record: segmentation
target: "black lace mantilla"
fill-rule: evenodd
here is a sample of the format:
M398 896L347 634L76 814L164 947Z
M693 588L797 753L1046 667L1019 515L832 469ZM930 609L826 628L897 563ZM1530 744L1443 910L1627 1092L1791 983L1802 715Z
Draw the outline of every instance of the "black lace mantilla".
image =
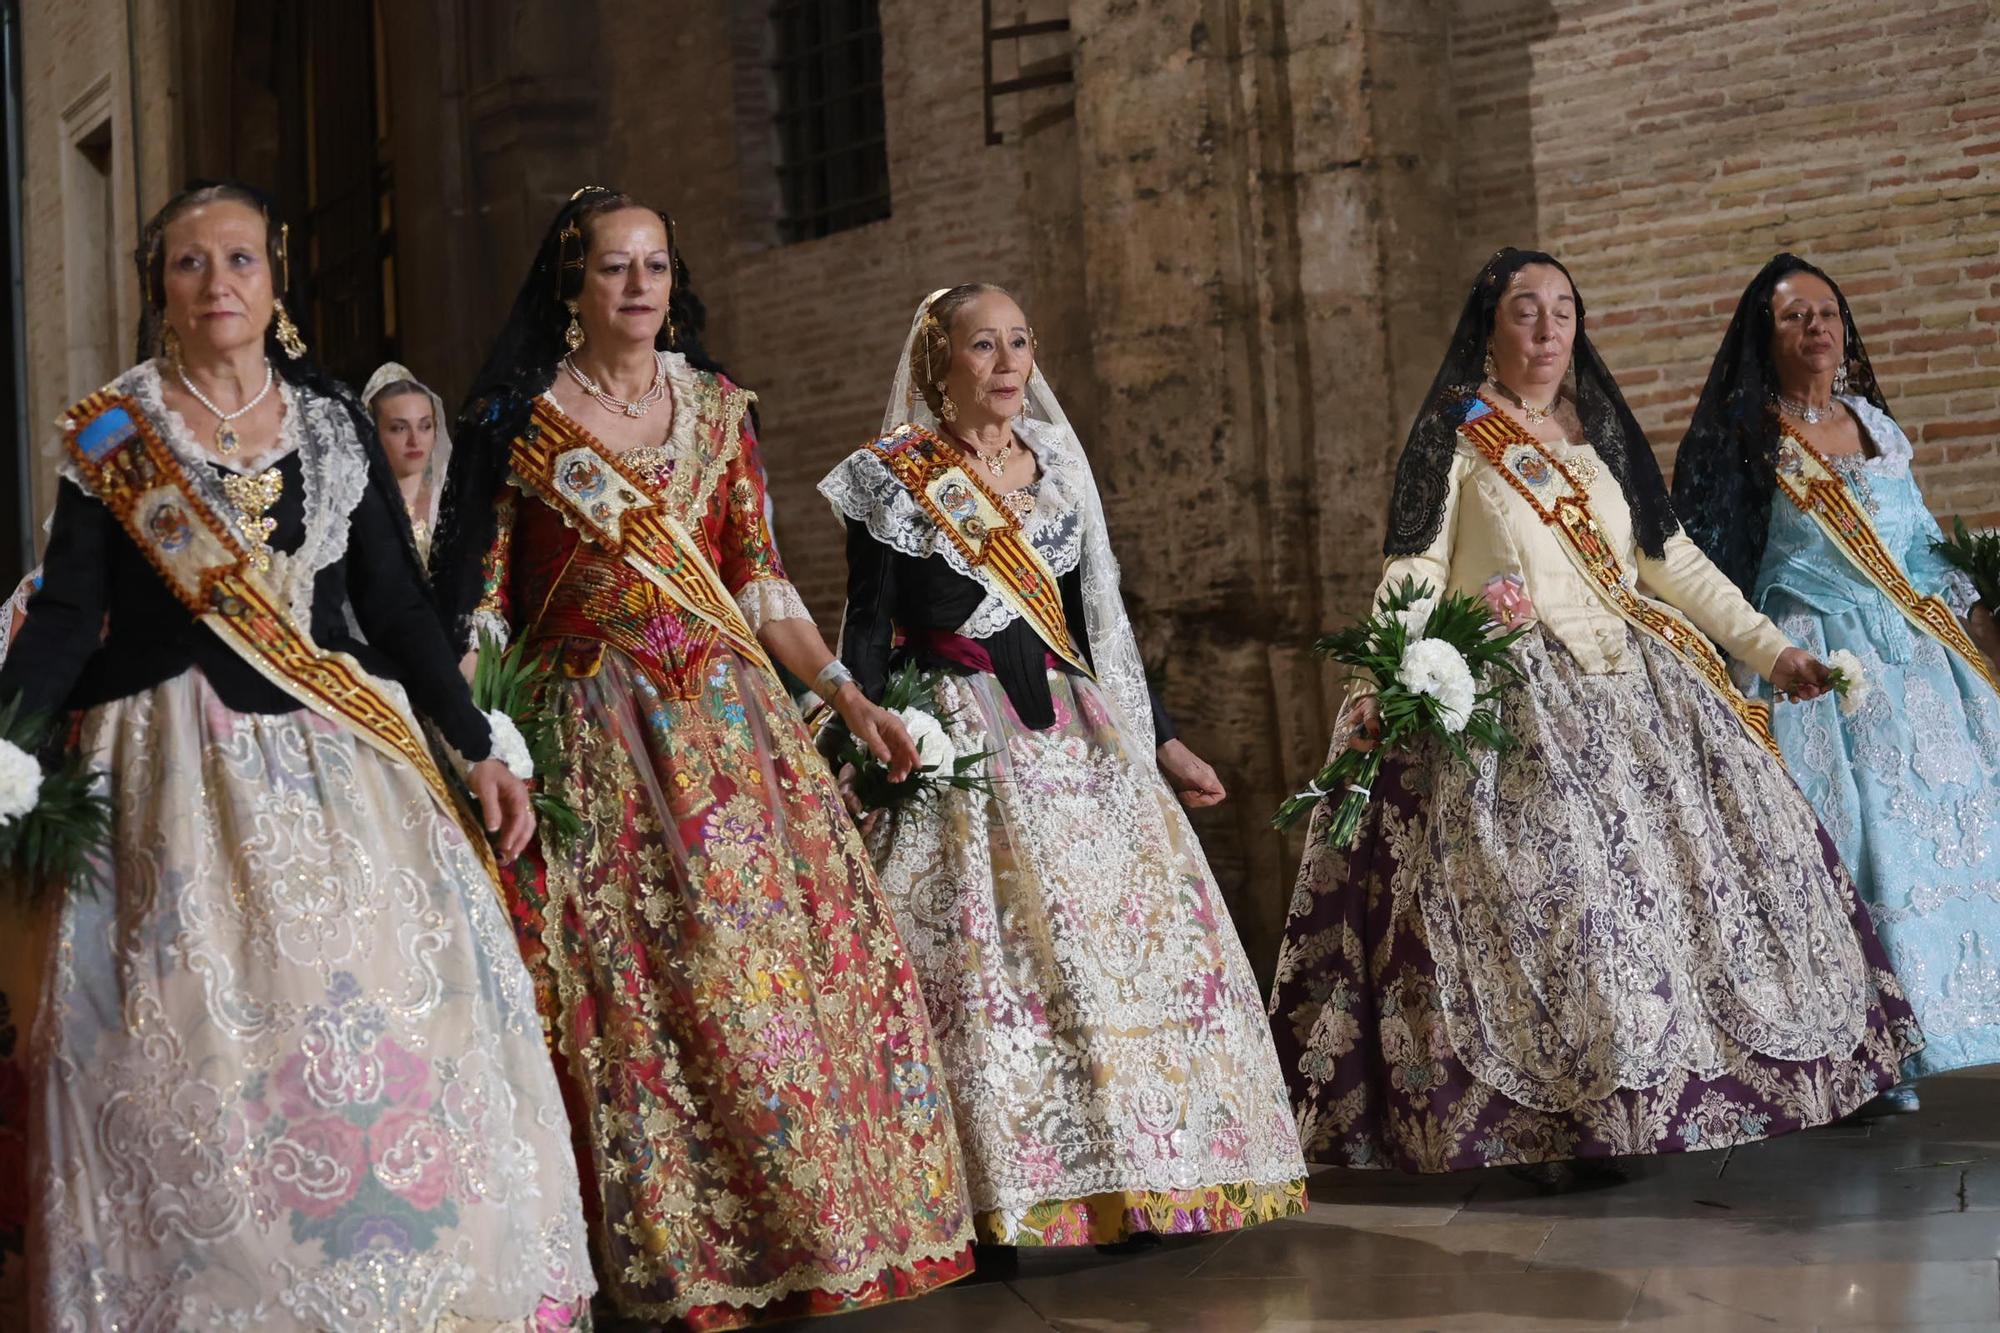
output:
M1530 264L1548 264L1569 277L1568 270L1550 254L1509 247L1496 252L1480 272L1465 303L1442 364L1429 389L1397 465L1384 550L1391 557L1421 553L1436 540L1441 526L1457 432L1484 378L1484 365L1497 308L1515 274ZM1576 292L1577 326L1567 395L1571 395L1586 438L1609 472L1619 482L1631 512L1637 543L1648 555L1658 557L1679 524L1650 447L1617 386L1588 337L1583 298Z
M1800 271L1819 277L1835 292L1843 323L1848 393L1862 397L1887 415L1888 410L1843 292L1826 273L1797 255L1782 252L1767 262L1744 291L1708 375L1692 421L1677 451L1672 499L1692 539L1747 596L1751 592L1766 546L1775 481L1773 471L1781 432L1769 399L1777 382L1770 358L1775 323L1770 303L1777 283Z

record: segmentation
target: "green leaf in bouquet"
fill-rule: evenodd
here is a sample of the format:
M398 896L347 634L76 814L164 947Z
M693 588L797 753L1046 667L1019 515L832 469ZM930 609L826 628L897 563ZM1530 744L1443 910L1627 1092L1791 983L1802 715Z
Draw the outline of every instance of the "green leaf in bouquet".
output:
M560 765L561 755L554 696L555 662L553 651L530 652L524 640L502 647L495 638L481 635L472 682L473 702L482 712L499 711L511 718L521 733L537 775L532 783L531 799L546 847L559 854L568 850L584 832L584 822L580 814L550 788L550 777Z
M2000 611L2000 533L1971 533L1961 517L1954 516L1952 539L1932 541L1931 549L1949 564L1965 573L1972 581L1980 601L1991 610Z
M71 751L43 770L34 808L0 827L0 876L8 897L32 909L60 891L93 892L100 888L111 835L113 812L109 798L101 789L99 775L86 768L83 756ZM53 726L53 718L22 715L18 698L0 708L0 736L33 757L44 748Z

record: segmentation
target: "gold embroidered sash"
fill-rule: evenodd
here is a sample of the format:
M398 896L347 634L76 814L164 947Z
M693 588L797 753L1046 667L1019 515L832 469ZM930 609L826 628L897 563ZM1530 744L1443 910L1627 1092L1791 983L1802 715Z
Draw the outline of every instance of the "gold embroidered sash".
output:
M909 423L869 446L951 542L975 574L1033 628L1051 651L1087 676L1095 677L1072 640L1063 606L1059 581L991 488L961 465L958 451L933 433Z
M660 589L672 602L751 661L771 671L771 664L740 608L700 546L647 485L596 438L538 397L529 424L514 442L511 454L512 483L544 502L587 541L614 554Z
M1783 759L1771 730L1769 704L1745 697L1734 685L1723 658L1706 637L1671 612L1639 596L1627 582L1621 564L1589 506L1587 492L1558 457L1511 418L1480 397L1460 431L1484 457L1525 499L1544 522L1557 532L1570 559L1626 621L1671 649L1727 703L1748 732L1776 757Z
M1894 555L1888 550L1847 485L1824 455L1782 423L1775 473L1777 488L1802 512L1807 515L1862 574L1916 627L1958 654L1998 693L2000 684L1983 654L1977 650L1946 603L1936 596L1919 595Z
M252 554L197 492L183 466L133 400L107 389L88 396L64 414L65 444L76 463L86 489L108 509L187 609L265 678L319 716L344 727L377 750L414 768L440 806L458 820L497 888L498 874L488 836L451 790L411 718L351 656L320 649L255 569Z

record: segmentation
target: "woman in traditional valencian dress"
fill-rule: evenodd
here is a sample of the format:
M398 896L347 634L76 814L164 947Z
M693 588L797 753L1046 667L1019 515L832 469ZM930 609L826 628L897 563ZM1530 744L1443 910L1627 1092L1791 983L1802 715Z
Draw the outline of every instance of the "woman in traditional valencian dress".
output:
M1674 501L1691 537L1788 636L1820 655L1846 650L1862 663L1867 689L1847 705L1784 709L1773 729L1794 775L1838 844L1923 1027L1927 1045L1904 1069L1911 1078L2000 1060L2000 705L1993 668L1966 630L1992 630L1969 582L1931 550L1940 533L1911 474L1912 444L1890 415L1845 299L1829 277L1799 257L1781 253L1745 289L1675 463ZM1885 1109L1916 1110L1915 1087L1905 1082L1885 1096Z
M748 393L702 364L698 306L666 216L594 187L560 209L461 422L433 570L444 604L473 631L524 642L556 662L561 766L548 780L588 824L574 846L535 845L506 879L522 947L538 977L580 1139L602 1279L621 1313L707 1329L853 1308L921 1293L969 1271L971 1226L949 1112L919 991L851 820L768 656L810 681L833 660L788 580L769 534ZM848 723L905 773L916 757L903 725L852 689L828 692Z
M1482 269L1398 466L1379 599L1405 579L1478 597L1495 578L1511 580L1502 606L1538 618L1511 654L1526 679L1507 684L1496 711L1518 745L1465 764L1434 743L1388 758L1352 853L1337 853L1319 838L1333 805L1321 802L1291 905L1270 1008L1309 1158L1429 1172L1514 1163L1548 1185L1582 1173L1559 1162L1727 1146L1828 1122L1887 1088L1920 1036L1835 850L1769 744L1767 711L1738 695L1709 637L1801 699L1823 692L1826 671L1754 610L1678 528L1651 451L1585 334L1584 307L1566 271L1548 255L1507 249ZM1343 713L1361 746L1380 725L1371 696Z
M879 439L845 459L820 485L848 526L849 590L842 659L873 698L902 663L939 673L932 703L959 754L987 753L991 792L957 791L900 810L873 831L883 882L923 984L944 1056L981 1240L1000 1245L1110 1244L1155 1233L1233 1230L1303 1210L1305 1171L1253 975L1182 805L1213 805L1225 795L1212 769L1175 738L1144 677L1087 456L1034 360L1034 339L1016 302L997 288L967 285L936 294L918 308Z
M527 973L511 940L482 828L464 825L408 710L413 702L456 747L504 856L532 834L526 789L499 756L521 747L510 723L481 717L438 628L387 470L358 400L310 368L283 306L284 241L257 193L223 184L178 195L148 226L139 257L153 355L65 413L61 481L41 585L0 674L0 695L39 713L81 708L81 752L106 775L115 816L101 886L74 886L63 902L36 1037L32 1282L38 1322L61 1328L407 1329L570 1326L592 1289L577 1182Z
M363 390L363 400L371 414L403 502L419 556L427 562L449 464L451 446L442 399L399 363L387 362L376 370Z

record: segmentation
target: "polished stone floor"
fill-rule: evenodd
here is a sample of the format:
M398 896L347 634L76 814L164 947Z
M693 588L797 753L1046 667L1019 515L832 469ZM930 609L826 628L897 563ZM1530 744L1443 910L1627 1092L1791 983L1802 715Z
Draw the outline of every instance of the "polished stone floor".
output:
M1576 1333L1601 1329L1872 1333L2000 1331L2000 1069L1927 1081L1922 1112L1867 1125L1835 1127L1740 1149L1642 1161L1629 1184L1549 1198L1499 1172L1432 1178L1332 1170L1313 1176L1309 1216L1220 1239L1170 1241L1142 1256L1027 1252L1013 1281L950 1288L920 1301L825 1322L826 1333L1106 1333L1345 1333L1349 1330L1546 1330Z

